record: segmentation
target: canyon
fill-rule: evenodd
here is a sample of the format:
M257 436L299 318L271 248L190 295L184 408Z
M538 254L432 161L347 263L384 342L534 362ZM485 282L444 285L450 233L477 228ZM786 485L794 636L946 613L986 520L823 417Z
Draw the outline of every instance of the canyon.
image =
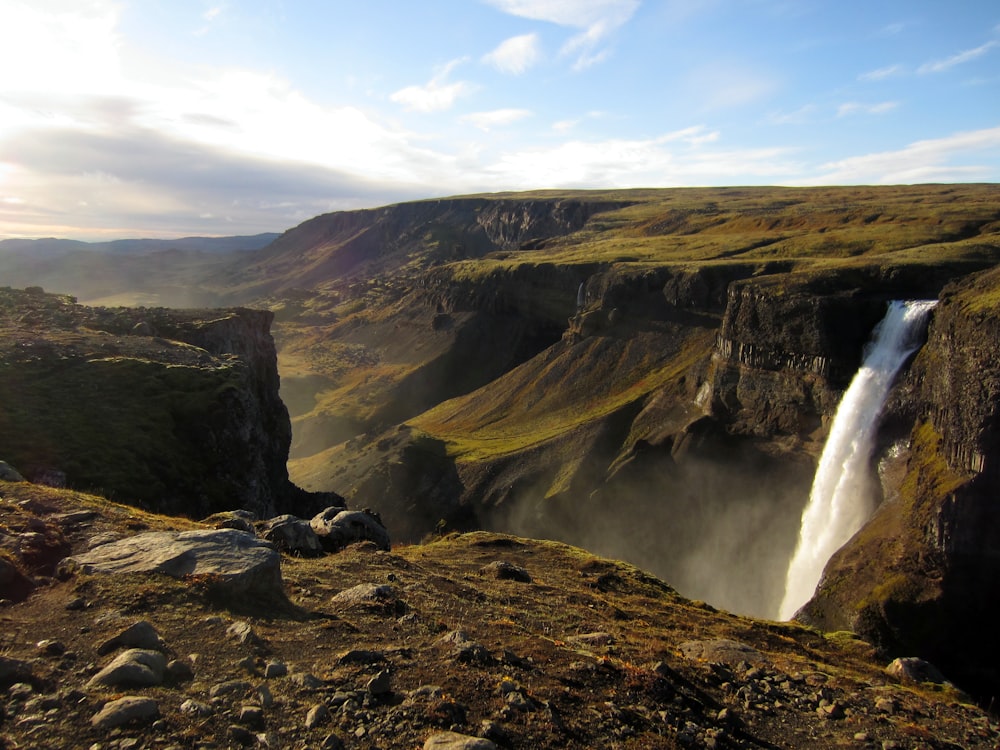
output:
M1000 303L1000 187L987 184L871 188L743 188L501 194L425 201L315 217L259 250L189 266L201 298L229 309L251 339L273 332L281 402L273 400L278 376L269 363L253 377L267 383L261 420L275 420L250 442L277 440L268 455L291 451L286 475L275 465L257 494L233 496L240 506L287 510L308 502L283 482L375 509L397 541L412 543L441 532L482 529L559 540L635 564L668 582L687 597L740 613L776 619L810 486L839 401L862 362L864 346L891 300L938 299L919 351L905 362L878 421L869 471L874 515L830 560L815 594L794 618L828 631L851 630L870 640L885 657L919 655L934 661L949 678L987 701L1000 687L1000 654L989 631L998 607L990 593L1000 559L996 517L999 361L995 324ZM185 341L180 325L149 320L156 338ZM158 490L142 500L152 509L180 509ZM26 465L35 459L4 444L1 458ZM218 503L201 502L190 514L220 509ZM205 336L188 343L212 352ZM218 364L214 378L233 378Z

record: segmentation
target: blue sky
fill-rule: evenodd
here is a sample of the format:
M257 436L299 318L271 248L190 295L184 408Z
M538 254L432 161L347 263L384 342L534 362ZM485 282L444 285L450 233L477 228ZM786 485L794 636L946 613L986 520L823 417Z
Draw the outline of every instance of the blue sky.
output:
M431 0L420 3L379 0L2 0L0 12L0 237L62 236L83 239L243 234L284 230L320 213L427 197L506 190L717 185L888 184L922 182L1000 182L1000 4L993 0Z

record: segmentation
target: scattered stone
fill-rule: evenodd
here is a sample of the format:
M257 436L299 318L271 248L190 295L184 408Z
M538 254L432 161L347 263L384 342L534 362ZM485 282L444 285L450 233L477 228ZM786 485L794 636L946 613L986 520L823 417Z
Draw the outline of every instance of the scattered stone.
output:
M388 614L400 615L405 611L406 605L400 598L396 588L387 584L360 584L337 593L332 599L333 603L348 607L361 607L381 611Z
M264 672L265 678L271 678L282 677L288 674L288 669L286 663L279 661L270 661L265 665Z
M320 746L320 750L344 750L345 747L343 742L338 735L331 733L324 738Z
M41 654L49 656L61 656L66 652L66 648L64 644L57 640L45 639L40 641L36 644L36 648Z
M215 684L210 688L209 692L210 698L223 698L237 695L242 696L246 695L251 688L250 683L242 680L231 680Z
M296 687L303 690L315 690L324 686L324 682L310 673L293 673L288 680Z
M246 621L236 621L226 629L226 636L241 644L254 646L262 644L264 641L254 631L250 623Z
M287 514L270 519L265 523L261 536L275 545L278 550L289 553L311 556L321 554L323 550L319 537L313 529L310 523L295 516Z
M166 668L166 658L159 651L139 649L129 649L118 656L87 683L88 687L103 686L114 687L160 685L163 681Z
M744 643L727 639L713 639L701 641L689 641L681 644L679 648L683 656L690 660L703 662L727 664L733 666L743 662L758 666L767 666L771 663L766 656L756 649Z
M339 664L344 665L356 664L363 665L368 665L383 662L386 658L383 652L377 651L358 649L353 649L343 654L339 660Z
M428 737L423 746L423 750L496 750L496 744L488 739L468 736L453 732L440 732Z
M179 710L183 713L201 717L209 716L214 713L214 709L210 706L192 699L188 699L182 703Z
M126 696L109 702L91 719L91 723L95 728L106 729L117 727L132 721L139 721L151 719L159 714L158 704L155 700L141 696Z
M311 707L306 715L305 725L307 729L311 729L321 724L329 723L331 716L328 706L322 703Z
M874 703L874 708L876 712L892 715L895 714L898 709L898 705L895 700L888 698L880 698Z
M233 741L241 745L245 746L254 744L256 740L255 735L251 731L244 727L239 725L230 725L227 730L227 736Z
M70 599L65 605L65 609L69 611L77 611L85 609L87 605L86 600L82 597L77 596Z
M266 684L260 684L256 690L258 701L263 708L269 708L273 706L274 700L272 693Z
M528 571L524 568L505 561L494 561L481 568L479 573L499 580L510 580L523 583L531 583L532 579Z
M377 515L367 510L349 511L339 507L333 506L325 509L311 519L310 526L318 537L323 548L332 552L336 552L353 543L365 541L371 541L379 548L386 551L390 549L389 535Z
M924 660L916 657L903 657L893 660L884 670L890 675L899 679L915 682L926 682L942 684L947 682L946 678L935 666Z
M842 719L846 716L844 706L838 702L835 702L822 705L817 709L817 713L823 718L834 720Z
M242 725L260 729L263 728L264 722L263 710L260 706L250 705L245 705L240 708L238 718L238 722Z
M387 669L383 669L370 679L366 684L366 690L368 694L374 697L381 697L391 693L391 672Z
M102 644L98 648L98 654L105 655L118 648L130 648L167 652L166 645L152 624L144 620L135 623Z
M210 578L220 592L229 595L243 594L280 599L285 598L280 569L280 555L269 543L244 532L230 529L208 530L148 532L104 545L78 556L66 558L60 566L64 569L77 569L84 573L130 573L145 572L160 573L179 578L187 576L204 576Z
M194 677L194 673L192 665L187 660L179 659L174 659L167 663L166 670L167 677L170 682L177 683L191 681Z

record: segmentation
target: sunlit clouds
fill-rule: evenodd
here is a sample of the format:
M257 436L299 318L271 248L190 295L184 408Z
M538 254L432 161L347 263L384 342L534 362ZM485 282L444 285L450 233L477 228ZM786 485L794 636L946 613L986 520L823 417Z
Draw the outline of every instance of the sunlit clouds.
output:
M532 33L509 38L483 57L483 61L501 72L516 75L523 74L537 63L541 57L540 43L538 34Z
M889 0L870 25L857 24L826 0L786 12L778 0L753 3L629 0L488 0L427 8L400 6L390 28L375 6L306 6L270 0L147 5L137 0L3 0L0 9L0 217L0 236L112 237L235 234L283 230L319 213L426 197L485 191L691 185L1000 179L996 131L1000 124L1000 80L995 65L1000 48L998 17L955 8L924 18L900 0ZM824 32L824 47L796 44Z

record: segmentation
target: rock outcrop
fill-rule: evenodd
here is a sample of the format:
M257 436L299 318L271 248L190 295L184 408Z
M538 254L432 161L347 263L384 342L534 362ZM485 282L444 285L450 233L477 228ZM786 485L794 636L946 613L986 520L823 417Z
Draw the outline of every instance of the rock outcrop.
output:
M109 497L167 512L199 517L238 505L266 517L294 507L314 512L328 503L310 497L289 482L285 464L292 433L287 411L280 399L275 347L270 334L271 313L241 308L212 311L180 311L160 309L90 308L75 304L71 298L0 288L0 403L0 453L30 479L58 472L68 487L99 491Z

